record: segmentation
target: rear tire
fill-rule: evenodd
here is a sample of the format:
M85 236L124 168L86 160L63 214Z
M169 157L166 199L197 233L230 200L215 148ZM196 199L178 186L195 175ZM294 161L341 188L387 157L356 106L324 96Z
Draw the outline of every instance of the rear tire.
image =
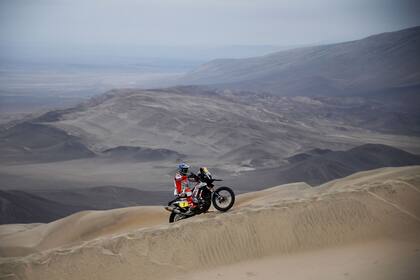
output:
M209 209L211 207L211 203L206 203L206 205L205 203L201 209L202 213L206 213Z
M233 191L233 190L228 187L221 187L217 189L216 189L213 194L212 199L213 206L218 210L222 212L225 212L229 210L233 205L235 201L235 195Z
M186 216L184 216L184 215L173 212L171 212L169 219L169 223L173 223L186 218Z
M208 211L211 206L211 193L209 192L207 192L203 194L203 199L202 197L203 201L204 201L201 209L202 213L204 213Z

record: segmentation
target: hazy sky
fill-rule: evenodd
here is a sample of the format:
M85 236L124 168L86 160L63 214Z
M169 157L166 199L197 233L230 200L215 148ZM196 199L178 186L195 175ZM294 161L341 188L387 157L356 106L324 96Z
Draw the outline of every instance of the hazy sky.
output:
M46 44L90 46L105 45L127 46L132 45L288 45L334 42L356 39L372 34L420 25L420 1L409 0L190 0L28 0L0 0L0 39L2 44Z

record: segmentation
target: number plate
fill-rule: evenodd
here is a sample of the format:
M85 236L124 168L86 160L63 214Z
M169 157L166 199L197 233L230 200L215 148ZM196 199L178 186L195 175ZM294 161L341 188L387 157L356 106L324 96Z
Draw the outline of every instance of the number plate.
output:
M178 203L179 207L184 208L188 207L189 205L190 204L186 201L182 201Z

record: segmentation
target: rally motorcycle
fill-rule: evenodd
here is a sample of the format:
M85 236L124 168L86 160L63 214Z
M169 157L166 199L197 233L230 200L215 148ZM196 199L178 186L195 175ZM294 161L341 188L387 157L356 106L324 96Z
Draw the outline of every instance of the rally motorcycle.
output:
M232 208L235 201L235 195L232 189L225 186L215 187L213 183L219 181L223 181L220 179L213 179L211 174L208 172L207 168L200 168L200 173L196 175L192 173L189 177L195 180L196 184L192 189L193 197L197 205L196 207L190 210L189 204L186 198L178 196L173 200L169 202L167 207L164 208L171 212L169 219L170 224L174 222L207 212L213 203L214 208L222 212L225 212Z

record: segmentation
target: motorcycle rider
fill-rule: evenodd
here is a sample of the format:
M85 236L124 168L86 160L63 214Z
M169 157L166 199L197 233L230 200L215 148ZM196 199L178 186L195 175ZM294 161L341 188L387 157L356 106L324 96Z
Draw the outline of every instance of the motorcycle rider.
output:
M191 173L189 175L189 170L190 166L185 163L180 163L178 166L178 170L174 177L174 195L182 198L186 198L187 202L188 202L190 207L189 212L192 213L197 206L198 201L193 195L192 191L189 187L189 182L197 182L199 179L195 174Z

